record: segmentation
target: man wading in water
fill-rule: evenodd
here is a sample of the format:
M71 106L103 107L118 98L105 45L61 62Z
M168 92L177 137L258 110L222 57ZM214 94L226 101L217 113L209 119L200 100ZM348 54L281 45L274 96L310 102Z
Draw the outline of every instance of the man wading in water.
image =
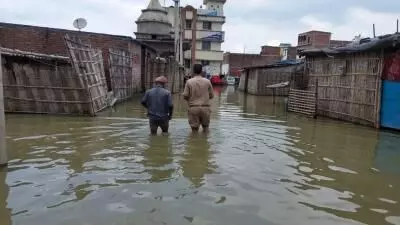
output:
M183 96L185 100L187 100L189 108L188 111L188 120L193 132L198 132L201 124L204 132L209 132L210 116L210 99L214 99L214 95L212 85L210 81L202 76L202 65L196 63L193 67L194 76L186 82L184 91Z
M156 135L159 126L164 134L168 133L169 125L169 120L171 120L173 111L173 106L171 94L166 88L165 90L165 85L167 82L167 78L164 76L160 76L155 79L155 87L147 91L143 98L142 97L141 103L148 111L150 130L152 135Z

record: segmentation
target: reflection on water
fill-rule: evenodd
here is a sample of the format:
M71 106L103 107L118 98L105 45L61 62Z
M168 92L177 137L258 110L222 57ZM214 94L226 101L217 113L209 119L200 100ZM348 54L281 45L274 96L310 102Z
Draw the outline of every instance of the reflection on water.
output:
M4 169L0 169L0 220L2 225L11 225L11 210L7 208L7 200L9 189L8 185L6 183L6 179L7 171Z
M188 139L186 143L186 152L184 153L182 161L180 162L183 172L183 176L190 180L195 188L201 187L204 183L204 176L207 174L211 174L215 172L215 167L210 161L211 152L210 149L210 145L207 140L207 136L203 134L192 134L194 135L189 135Z
M173 150L168 136L163 135L161 136L149 136L149 147L143 151L143 160L142 162L144 167L148 169L144 170L151 175L151 179L149 180L151 183L156 182L162 182L171 179L173 174L175 170L171 165L173 162Z
M23 225L82 224L139 224L143 225L164 224L216 224L221 225L316 224L400 224L400 150L400 137L398 133L379 132L373 129L321 118L317 120L286 113L285 98L279 98L275 105L269 97L248 96L236 91L234 87L216 88L217 95L212 104L211 134L191 134L186 115L187 107L181 96L174 96L175 110L169 136L150 136L145 111L139 104L140 95L132 101L104 112L98 117L92 118L27 115L7 115L7 142L10 158L9 167L0 171L0 213L1 225L19 224Z

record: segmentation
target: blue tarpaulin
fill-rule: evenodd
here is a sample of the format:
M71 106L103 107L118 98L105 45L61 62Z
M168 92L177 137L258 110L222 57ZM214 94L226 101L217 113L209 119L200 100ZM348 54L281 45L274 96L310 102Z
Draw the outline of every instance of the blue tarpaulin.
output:
M400 82L384 80L383 83L382 89L381 118L381 126L383 127L400 130Z

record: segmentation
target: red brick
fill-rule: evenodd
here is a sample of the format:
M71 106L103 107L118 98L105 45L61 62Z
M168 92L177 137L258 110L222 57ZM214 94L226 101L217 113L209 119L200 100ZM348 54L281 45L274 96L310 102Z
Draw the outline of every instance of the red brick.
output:
M0 46L7 48L40 53L68 56L68 54L64 40L65 35L67 34L78 37L91 43L92 47L97 48L102 50L103 54L105 72L108 84L110 88L109 64L108 54L109 48L114 48L129 49L139 56L139 63L142 56L142 52L141 50L144 45L130 37L97 33L83 32L62 29L42 27L4 23L0 23ZM154 54L155 54L155 49L144 47Z

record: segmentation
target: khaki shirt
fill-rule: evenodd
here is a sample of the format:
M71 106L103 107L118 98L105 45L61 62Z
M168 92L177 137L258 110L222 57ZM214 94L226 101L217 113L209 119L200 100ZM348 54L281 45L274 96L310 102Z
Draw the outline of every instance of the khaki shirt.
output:
M188 102L189 106L210 106L210 99L214 98L214 94L211 82L207 79L200 76L195 76L187 81L185 86L183 95L184 97Z

